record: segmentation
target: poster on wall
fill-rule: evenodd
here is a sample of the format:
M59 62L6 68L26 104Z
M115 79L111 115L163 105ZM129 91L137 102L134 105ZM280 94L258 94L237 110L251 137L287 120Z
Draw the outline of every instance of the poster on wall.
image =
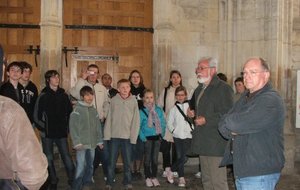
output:
M296 128L300 128L300 70L298 70L297 73L297 91L296 106Z

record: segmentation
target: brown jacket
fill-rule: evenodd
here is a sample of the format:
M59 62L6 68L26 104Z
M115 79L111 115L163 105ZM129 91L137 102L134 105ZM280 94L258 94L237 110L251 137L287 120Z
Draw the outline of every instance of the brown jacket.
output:
M48 177L47 168L47 160L35 135L31 124L25 112L17 103L10 99L0 96L0 179L12 179L15 171L22 184L30 190L38 190Z

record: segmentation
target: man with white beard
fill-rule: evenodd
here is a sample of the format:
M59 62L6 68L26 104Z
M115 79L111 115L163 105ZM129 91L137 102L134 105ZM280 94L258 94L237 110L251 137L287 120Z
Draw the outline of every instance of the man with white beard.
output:
M213 58L209 57L200 60L196 69L196 73L199 84L195 90L190 102L190 108L188 111L188 116L194 119L195 126L191 148L193 153L200 155L200 161L202 177L202 182L204 190L228 190L226 168L218 168L224 153L226 144L226 140L218 133L218 125L220 118L233 106L233 91L231 87L217 77L217 60Z

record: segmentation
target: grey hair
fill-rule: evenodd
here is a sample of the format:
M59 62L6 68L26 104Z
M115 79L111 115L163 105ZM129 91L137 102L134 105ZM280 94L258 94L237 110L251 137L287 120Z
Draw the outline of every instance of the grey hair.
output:
M253 57L249 58L246 62L247 63L252 60L258 60L260 62L262 67L264 71L266 71L270 72L270 67L266 60L260 57Z
M216 68L217 71L218 64L218 60L216 58L210 57L204 57L202 58L197 62L199 63L204 61L208 61L209 67L213 67Z

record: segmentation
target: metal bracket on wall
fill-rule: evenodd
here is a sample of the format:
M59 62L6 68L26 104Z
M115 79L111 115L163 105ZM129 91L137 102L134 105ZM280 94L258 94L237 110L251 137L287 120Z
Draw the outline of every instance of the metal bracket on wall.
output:
M37 59L37 55L41 54L40 53L40 47L38 44L35 49L34 47L33 49L33 45L30 45L28 50L27 48L26 51L28 51L31 55L34 51L35 60L35 64L37 68L38 66Z
M70 52L74 52L74 54L77 54L79 50L78 47L74 47L74 49L69 49L66 47L65 46L62 50L64 54L65 58L65 63L67 68L68 66L67 53Z

